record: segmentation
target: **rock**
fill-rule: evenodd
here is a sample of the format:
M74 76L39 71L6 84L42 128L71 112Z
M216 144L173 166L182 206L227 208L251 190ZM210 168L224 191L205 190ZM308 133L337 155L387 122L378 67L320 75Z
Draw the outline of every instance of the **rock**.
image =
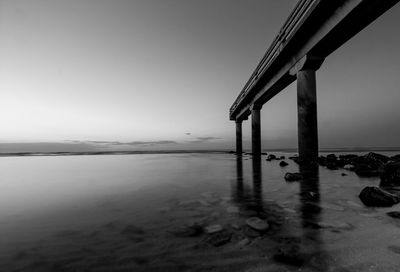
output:
M350 164L354 164L354 163L359 157L358 155L352 154L346 154L344 155L339 155L339 160L344 164L342 165Z
M345 173L341 173L341 176L347 176L347 174Z
M247 238L242 239L241 241L239 241L237 245L241 248L249 244L250 244L251 240Z
M391 206L398 203L399 201L399 197L388 192L378 187L373 186L373 187L368 186L363 189L359 195L359 197L364 204L364 205L372 207L386 207Z
M280 155L280 159L283 160L286 158L286 157L282 155L281 157Z
M258 231L266 231L269 227L269 226L268 222L257 217L252 217L246 220L246 224L250 227Z
M234 206L228 206L230 207L226 207L228 208L226 209L228 213L233 214L239 213L239 208Z
M223 232L219 232L212 234L204 239L203 241L206 243L216 247L221 246L229 242L231 238L231 234L225 231L221 231Z
M284 177L286 181L298 181L303 179L303 178L302 174L298 173L288 173L290 172L286 173Z
M211 225L204 228L205 232L209 234L211 234L219 232L223 230L223 227L221 225L217 224L215 225Z
M282 167L288 166L288 163L284 161L282 161L278 164Z
M355 166L355 172L358 176L363 177L374 177L379 176L379 172L378 167L377 167L374 165L372 165L364 163L360 163Z
M267 156L267 160L269 161L277 159L276 158L276 156L272 154L271 154Z
M347 170L350 170L351 171L355 169L355 166L351 164L346 164L346 166L345 164L343 168Z
M390 162L384 165L380 176L381 182L380 186L399 186L400 184L400 161L396 161L398 162Z
M393 212L387 212L387 215L393 218L400 219L400 212L396 211L391 211Z
M364 156L366 160L367 159L368 160L380 162L382 164L383 164L387 163L390 159L389 157L384 155L372 152L369 152L368 154Z

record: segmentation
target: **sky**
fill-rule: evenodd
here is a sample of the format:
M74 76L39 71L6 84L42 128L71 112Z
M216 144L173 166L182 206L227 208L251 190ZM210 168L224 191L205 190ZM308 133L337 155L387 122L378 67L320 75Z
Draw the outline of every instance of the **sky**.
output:
M92 0L0 0L0 142L5 146L18 143L26 147L28 143L62 143L66 146L91 148L95 146L118 149L234 149L235 123L229 120L229 108L297 2L293 0ZM317 82L319 141L321 147L389 147L400 146L400 112L398 105L400 98L400 37L397 29L400 22L400 6L397 5L328 57L317 73ZM295 84L292 84L262 107L262 148L288 148L297 146L297 116ZM246 121L243 132L245 148L249 148L251 139L250 122Z

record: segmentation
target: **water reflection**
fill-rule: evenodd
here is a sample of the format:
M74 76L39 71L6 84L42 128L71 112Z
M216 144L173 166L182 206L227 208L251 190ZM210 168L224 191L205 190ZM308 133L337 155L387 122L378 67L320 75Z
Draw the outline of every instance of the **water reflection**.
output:
M233 184L231 192L232 192L232 197L235 202L245 210L250 210L254 211L259 212L263 211L263 203L262 180L262 171L261 156L254 156L252 159L252 185L246 183L243 172L243 160L242 156L237 156L236 173L237 175L236 184Z
M329 268L329 257L324 248L320 225L322 210L320 204L321 199L320 194L319 171L318 165L305 165L299 166L299 170L304 178L299 184L299 214L288 214L279 204L280 199L276 199L276 205L263 201L262 160L260 156L253 156L252 160L250 180L252 184L246 183L245 174L243 168L243 160L241 156L237 156L236 172L237 176L236 183L232 188L233 200L243 209L252 211L262 218L266 218L273 227L269 232L271 239L276 240L279 244L276 254L279 254L279 261L296 265L303 264L319 271L327 271ZM291 217L295 221L280 221L280 219ZM293 198L293 204L296 205L296 198ZM298 226L292 222L296 222L297 217ZM268 193L268 187L265 192Z
M303 165L299 166L300 173L303 175L304 179L300 183L300 196L301 210L302 224L304 228L318 225L321 213L320 202L319 177L319 166L314 164L310 165Z
M263 209L263 204L262 183L262 173L261 156L253 156L252 164L253 174L253 194L252 209L260 213Z

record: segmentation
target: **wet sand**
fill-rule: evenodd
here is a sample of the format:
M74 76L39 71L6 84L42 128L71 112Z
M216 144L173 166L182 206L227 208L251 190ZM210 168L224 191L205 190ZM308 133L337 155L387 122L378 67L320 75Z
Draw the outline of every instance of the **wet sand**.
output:
M361 179L351 172L346 171L347 176L341 176L342 170L330 170L319 167L319 177L311 179L306 183L286 183L283 178L284 172L298 170L297 165L289 161L289 167L281 168L278 161L266 162L264 157L260 162L256 162L248 155L238 161L234 155L214 154L165 156L152 155L140 168L146 173L139 175L142 179L155 179L154 168L164 161L169 161L167 167L158 169L157 178L164 177L162 182L132 188L116 183L121 189L89 201L76 201L54 209L34 209L29 212L15 211L0 218L1 245L0 250L0 271L397 271L400 263L400 220L385 215L389 211L400 211L399 205L388 208L368 208L361 203L357 196L362 187L379 183L377 178ZM269 228L261 233L246 225L246 219L257 217L268 222ZM219 225L224 229L213 234L204 233L205 227ZM140 163L141 159L127 158L128 163ZM79 173L74 173L75 178L79 180ZM115 164L121 160L116 158Z

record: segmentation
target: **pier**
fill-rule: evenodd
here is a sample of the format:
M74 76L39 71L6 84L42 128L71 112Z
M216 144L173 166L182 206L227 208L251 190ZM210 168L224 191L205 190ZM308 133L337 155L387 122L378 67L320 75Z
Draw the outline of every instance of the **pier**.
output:
M251 116L252 146L253 155L261 155L261 120L260 115L263 105L297 79L298 134L298 140L299 162L308 163L318 160L318 135L316 71L320 68L324 61L329 55L396 4L400 0L299 0L271 45L264 55L230 109L230 119L236 123L236 154L242 154L242 122L246 120Z

